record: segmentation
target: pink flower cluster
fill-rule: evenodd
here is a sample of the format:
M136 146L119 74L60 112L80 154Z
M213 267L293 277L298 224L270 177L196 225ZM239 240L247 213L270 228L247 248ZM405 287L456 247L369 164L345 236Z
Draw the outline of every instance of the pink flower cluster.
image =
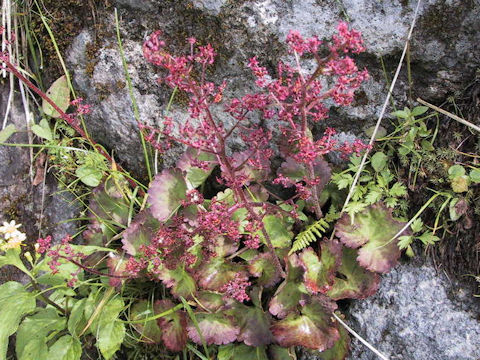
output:
M234 278L234 279L230 281L221 288L220 291L224 292L226 298L227 297L232 298L240 302L249 301L250 299L249 295L246 293L246 289L251 286L251 282L249 282L247 276L237 273Z

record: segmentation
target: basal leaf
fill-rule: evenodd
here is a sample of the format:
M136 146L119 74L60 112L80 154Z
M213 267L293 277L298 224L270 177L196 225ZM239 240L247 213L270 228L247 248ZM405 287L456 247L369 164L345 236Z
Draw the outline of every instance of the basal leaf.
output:
M270 287L276 284L281 278L274 264L273 258L271 253L266 252L260 254L251 260L250 259L248 269L250 274L258 278L257 280L257 284L266 287Z
M192 276L186 271L183 265L179 265L176 269L170 270L164 267L159 271L158 276L162 281L167 288L169 288L172 294L177 297L191 298L191 295L195 293L197 288L196 283Z
M314 300L313 302L301 308L301 314L291 314L284 319L274 324L271 329L277 343L283 347L300 346L321 351L331 348L340 337L336 322L332 318L330 313L318 302Z
M154 319L139 323L134 323L133 326L140 335L139 342L144 342L150 344L157 344L161 342L161 338L162 332L156 320ZM153 304L149 301L145 300L140 300L131 307L129 319L134 321L139 320L146 319L153 316L157 313L155 308Z
M182 200L185 199L187 188L183 174L180 169L164 169L161 173L156 175L148 191L148 201L151 206L151 212L154 217L161 222L165 221L180 207Z
M223 299L223 294L217 292L209 291L202 291L197 294L196 299L199 303L202 308L206 308L207 310L211 312L215 312L225 305L225 301Z
M64 113L67 110L70 104L70 90L68 84L67 79L65 75L63 75L54 82L47 91L46 94ZM61 115L45 100L43 100L42 105L42 109L45 114L52 117L57 118Z
M361 247L358 253L357 261L368 270L383 273L388 272L397 262L400 255L400 250L397 244L398 240L390 241L404 225L404 223L394 220L390 211L382 203L375 205L371 205L361 212L354 215L353 223L351 223L351 217L346 214L337 222L337 229L336 234L345 245L351 248L357 248Z
M323 242L321 248L321 254L320 259L311 247L303 250L299 255L300 261L305 272L303 276L306 288L313 294L319 293L324 293L330 289L333 282L335 272L340 264L341 248L342 246L336 241Z
M104 358L107 360L111 359L118 350L119 350L125 336L125 324L117 320L109 323L102 323L99 328L96 336L97 338L97 345Z
M283 217L275 215L266 215L263 220L264 227L271 240L274 247L277 248L285 248L290 247L292 239L294 235L292 231L290 230L291 226L287 223ZM264 239L263 233L259 232L259 236Z
M263 309L258 306L247 306L240 303L236 303L233 309L230 313L236 318L238 326L240 327L240 332L237 339L239 342L243 341L246 345L255 347L269 344L273 342L273 337L270 328L272 319L270 315L264 312Z
M187 318L184 311L177 310L177 311L163 317L157 319L158 325L162 332L161 336L164 343L168 350L175 352L178 352L183 350L187 342ZM166 299L155 302L155 309L156 313L161 313L170 309L175 306L170 300Z
M294 182L302 180L308 173L303 164L297 161L291 157L288 157L281 165L278 170L278 173L284 176L290 178Z
M35 310L36 306L36 301L35 296L25 290L24 286L17 282L11 281L0 285L0 360L5 360L7 351L9 336L16 332L21 319L25 315Z
M220 313L209 313L201 312L195 314L199 329L206 343L209 345L213 344L220 345L228 344L236 340L240 330L234 322L233 317ZM197 344L201 344L201 338L193 324L189 324L187 329L189 338Z
M123 225L127 224L129 212L129 204L124 197L124 195L116 182L112 180L108 180L103 184L93 189L91 198L89 204L91 215L94 219L104 220L109 223L110 227L116 223Z
M18 329L16 336L16 352L18 360L29 360L33 359L38 360L47 359L48 351L47 342L47 338L50 334L57 333L65 328L66 322L66 318L58 315L56 310L52 308L42 309L34 315L24 319Z
M335 300L348 298L361 299L366 298L372 295L377 291L380 281L380 277L375 273L369 271L360 266L356 259L357 257L357 250L344 247L343 251L341 265L338 271L339 276L335 278L333 286L326 294Z
M201 152L200 150L189 147L184 153L181 157L177 163L177 167L186 173L186 178L190 183L193 187L197 187L203 183L208 177L218 163L217 163L215 155L209 153ZM198 167L192 166L198 161L202 163L206 167L203 169Z
M275 295L271 300L269 304L269 312L274 315L280 318L283 318L292 312L296 310L301 299L303 293L301 289L303 285L303 270L297 255L293 254L288 257L287 277L279 287Z
M384 169L386 165L389 157L382 152L376 152L371 158L371 164L373 168L376 172L379 172Z
M152 216L149 209L145 209L136 215L130 225L123 233L122 241L124 250L130 255L135 256L138 252L141 245L145 245L149 243L155 235L160 225L159 221Z
M340 335L340 337L331 348L324 351L319 354L315 354L319 360L345 360L349 353L350 342L350 338L348 332L343 326L339 326L338 328Z
M195 274L197 280L200 287L206 290L221 291L222 287L235 278L235 275L242 270L241 266L228 261L222 258L215 257L204 263L202 265Z

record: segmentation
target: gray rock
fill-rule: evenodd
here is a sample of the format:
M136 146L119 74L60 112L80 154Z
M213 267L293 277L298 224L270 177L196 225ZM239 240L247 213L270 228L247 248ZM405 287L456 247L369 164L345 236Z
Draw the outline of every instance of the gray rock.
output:
M418 266L413 264L400 265L390 273L383 277L379 292L371 298L361 301L355 301L348 311L348 323L365 339L390 359L455 360L476 360L480 358L480 332L479 311L471 310L479 308L470 290L451 283L442 273L437 273L431 265ZM378 358L370 350L355 340L352 344L351 360L373 360Z
M376 119L386 95L385 75L378 59L382 55L388 72L394 71L411 22L416 2L404 0L383 1L371 0L288 0L256 0L239 2L222 0L170 1L149 0L143 1L117 0L121 22L120 26L136 100L139 104L142 121L154 124L161 116L171 91L155 83L157 78L154 68L146 64L142 56L141 45L145 35L156 29L162 29L170 44L180 52L185 51L185 38L194 36L205 42L211 42L218 49L219 55L215 68L209 75L215 81L229 80L229 87L225 97L242 95L252 89L252 78L245 65L249 57L257 54L264 63L273 65L280 59L285 59L286 51L283 41L290 29L296 29L306 36L316 35L329 38L339 20L349 18L353 27L361 31L367 47L367 54L359 56L359 64L368 68L373 78L359 91L359 98L351 108L333 108L328 124L344 131L360 132L366 126ZM480 63L478 56L480 44L480 6L477 0L424 0L421 5L417 25L411 45L411 62L414 96L420 95L428 100L435 101L461 90ZM144 169L135 122L127 89L122 84L125 80L114 34L114 22L110 13L100 18L112 34L111 38L99 38L98 49L93 59L85 59L86 44L93 39L89 32L82 32L73 43L68 58L70 66L74 70L76 86L87 95L88 101L94 104L94 113L86 120L95 138L108 148L115 151L115 155L126 167L141 173ZM396 102L406 103L409 85L404 70L394 92Z

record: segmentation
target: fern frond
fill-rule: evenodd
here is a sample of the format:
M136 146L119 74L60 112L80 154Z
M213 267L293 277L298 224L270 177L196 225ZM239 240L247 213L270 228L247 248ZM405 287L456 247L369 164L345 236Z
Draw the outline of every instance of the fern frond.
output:
M289 255L297 251L304 249L317 239L322 237L324 232L328 229L329 223L323 218L310 225L303 231L299 233L296 237L291 249Z

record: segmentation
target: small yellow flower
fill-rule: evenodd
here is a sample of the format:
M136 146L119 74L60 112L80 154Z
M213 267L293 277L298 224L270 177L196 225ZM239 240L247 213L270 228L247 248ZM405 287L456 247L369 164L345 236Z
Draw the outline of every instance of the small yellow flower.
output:
M0 233L3 233L5 239L8 239L15 235L20 231L16 230L21 226L21 224L17 224L16 225L15 220L11 220L10 223L6 222L3 222L3 226L0 227Z

